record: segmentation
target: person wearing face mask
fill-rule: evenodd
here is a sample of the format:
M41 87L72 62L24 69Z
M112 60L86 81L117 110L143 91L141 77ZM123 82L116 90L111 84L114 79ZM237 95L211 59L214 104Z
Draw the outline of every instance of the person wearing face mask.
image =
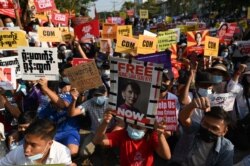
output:
M112 110L109 109L105 112L103 120L95 135L93 139L93 143L99 145L111 147L118 147L120 151L120 165L122 166L135 165L152 166L155 162L153 154L155 152L164 159L168 160L171 158L171 154L169 146L167 140L166 142L166 137L169 137L170 134L164 130L166 126L165 122L160 122L155 124L155 130L146 129L145 127L141 127L137 125L131 124L127 124L127 127L123 129L114 131L110 133L107 133L107 128L111 121L113 116L112 114Z
M191 166L199 166L203 165L212 166L220 166L224 165L233 166L234 146L228 139L224 137L228 130L228 127L230 123L230 117L228 113L224 111L222 107L210 107L210 103L208 97L200 97L194 99L190 104L186 105L180 113L179 119L184 128L184 133L177 144L171 161L172 165ZM204 110L205 114L202 119L200 124L193 121L191 117L195 109L199 109Z
M11 151L4 157L0 159L0 165L31 165L52 164L58 164L73 165L71 158L69 149L65 146L53 140L56 132L56 128L53 122L43 119L38 119L32 122L25 132L24 140L24 144L19 146L15 149Z
M15 25L11 18L8 17L4 19L4 23L5 27L10 27L8 28L15 27Z

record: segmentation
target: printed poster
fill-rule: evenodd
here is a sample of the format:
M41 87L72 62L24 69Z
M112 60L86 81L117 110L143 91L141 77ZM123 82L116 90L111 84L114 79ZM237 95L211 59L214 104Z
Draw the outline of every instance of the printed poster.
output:
M124 25L125 24L125 20L123 18L119 17L109 17L106 19L106 23L108 23L120 25Z
M208 35L209 31L207 30L203 31L195 31L187 32L187 47L188 55L193 53L194 52L199 55L204 53L205 39L206 36Z
M42 13L40 12L55 10L56 8L56 6L54 0L34 0L34 2L36 9L37 13Z
M164 122L166 123L166 131L176 131L177 129L178 120L176 114L176 100L159 100L158 103L156 118L157 123Z
M112 24L104 23L103 25L102 34L102 38L112 39L116 39L117 35L117 26L116 24Z
M75 33L79 40L81 41L85 39L91 39L95 37L99 37L100 33L99 35L99 21L97 20L93 20L91 21L90 21L86 23L81 24L75 27L74 30Z
M68 26L69 16L68 14L57 13L53 12L52 15L52 17L51 21L56 25L61 24L59 25Z
M214 37L206 36L205 43L204 56L218 56L219 46L219 39Z
M237 23L221 23L219 29L218 27L217 36L219 38L221 43L223 43L224 42L229 44L232 39L236 29L237 25Z
M1 0L0 3L0 9L14 9L13 1L11 0Z
M15 68L16 78L19 79L21 78L21 74L20 67L18 59L18 56L11 56L9 57L4 57L0 58L0 67L11 67Z
M176 44L177 42L177 35L175 31L173 30L167 30L169 31L159 32L158 35L158 51L164 51L169 48L170 48L172 44Z
M73 67L66 69L65 70L65 75L69 78L72 88L78 88L76 89L80 92L83 92L90 89L99 87L100 86L103 84L102 80L94 60L89 62L83 63Z
M59 79L58 58L57 53L58 55L57 48L52 48L32 47L19 47L18 50L18 54L22 76L23 81L24 80L37 80L41 78L42 77L46 76L47 79L53 81L59 80Z
M60 28L48 27L38 27L38 35L39 41L44 42L61 42L62 40L62 34L60 30L58 29Z
M16 81L15 68L11 67L2 67L1 65L0 70L0 87L4 89L5 90L15 90L16 88Z
M100 52L104 53L104 54L108 53L112 53L113 52L111 39L100 39Z
M210 101L210 105L211 107L216 106L224 107L223 108L224 110L228 112L229 111L233 111L233 109L235 101L236 95L232 93L222 93L218 94L212 94L208 96L208 97Z
M137 54L146 54L155 53L157 49L157 39L156 37L152 37L143 35L139 35L139 39L138 43Z
M138 39L136 39L132 37L118 36L116 45L115 52L124 53L130 54L131 53L136 53L137 49Z
M0 50L15 50L20 46L29 46L28 42L26 38L26 32L24 31L19 30L17 31L4 30L0 30Z
M121 26L117 26L117 38L119 35L122 36L132 37L133 35L132 29L132 25L125 25Z
M149 128L153 128L154 124L157 107L157 100L160 93L159 88L161 84L161 80L163 67L161 64L147 63L135 60L131 60L118 58L110 57L111 67L111 86L109 100L109 107L113 109L116 117L123 119L125 122L135 124Z
M143 19L148 19L149 17L149 15L148 10L142 10L141 8L140 13L140 18Z

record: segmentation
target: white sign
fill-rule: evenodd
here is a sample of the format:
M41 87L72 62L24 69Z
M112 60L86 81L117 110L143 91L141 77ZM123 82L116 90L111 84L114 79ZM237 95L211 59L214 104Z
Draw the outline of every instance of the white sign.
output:
M234 104L236 96L236 95L232 93L222 93L218 94L212 94L207 97L210 99L210 105L211 107L215 106L219 106L224 107L222 108L226 111L232 111L233 109Z
M20 67L18 59L18 56L9 56L11 57L6 57L0 58L0 66L3 67L14 67L16 71L15 70L16 76L16 78L19 79L21 78L21 74Z

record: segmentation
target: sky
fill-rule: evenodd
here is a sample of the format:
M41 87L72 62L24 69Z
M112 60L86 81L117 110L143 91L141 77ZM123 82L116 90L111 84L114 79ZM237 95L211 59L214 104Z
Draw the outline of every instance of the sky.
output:
M114 9L114 3L112 2L115 2L115 10L120 10L121 7L124 2L126 2L126 0L97 0L95 3L96 4L97 12L106 11L113 11ZM89 12L89 16L93 18L94 16L94 8L92 5L90 8L91 11ZM128 1L130 0L127 0Z

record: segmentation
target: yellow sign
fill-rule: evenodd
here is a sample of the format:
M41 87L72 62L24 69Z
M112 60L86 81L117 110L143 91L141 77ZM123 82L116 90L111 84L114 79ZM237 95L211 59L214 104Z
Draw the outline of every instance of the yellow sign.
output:
M126 19L127 15L126 12L120 12L119 15L121 18Z
M166 16L165 19L166 23L171 23L173 19L172 17Z
M158 51L164 51L168 48L170 48L172 44L176 44L177 42L177 33L173 30L167 30L169 31L159 32L158 35Z
M148 19L149 17L149 15L148 10L140 10L140 18L143 19Z
M117 26L117 38L119 36L123 36L132 37L132 25L125 25L123 26Z
M0 30L0 50L15 50L18 48L16 47L25 46L29 46L28 42L26 38L26 32L24 31L19 30L17 31L4 30Z
M131 54L136 53L138 41L139 40L132 37L120 36L118 36L117 40L116 49L115 47L115 52Z
M137 54L146 54L155 53L157 48L157 38L155 37L146 36L142 35L139 35L139 39L138 44Z
M248 7L247 19L250 19L250 7Z
M38 30L39 41L44 42L61 42L62 40L62 33L59 28L49 27L39 27Z
M208 36L206 36L205 40L205 44L204 55L207 56L218 56L219 46L219 38L212 37Z
M105 23L104 25L103 23L102 38L116 39L116 34L117 36L116 32L117 34L117 26L118 25L114 24Z

